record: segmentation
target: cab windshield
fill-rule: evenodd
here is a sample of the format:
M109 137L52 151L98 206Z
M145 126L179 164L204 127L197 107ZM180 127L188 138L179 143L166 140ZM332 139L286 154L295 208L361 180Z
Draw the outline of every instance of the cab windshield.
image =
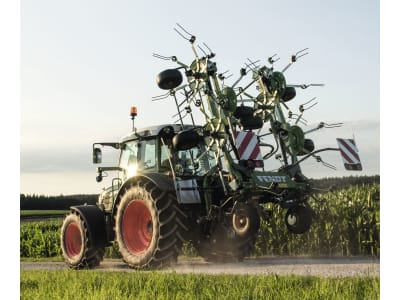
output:
M120 158L119 165L124 171L121 172L120 177L125 178L130 177L136 175L138 170L151 170L156 168L156 142L155 138L150 140L143 140L139 142L139 140L130 141L123 144L121 153Z
M209 151L205 153L206 147L203 145L187 150L173 152L170 141L163 142L159 139L154 137L150 139L129 141L123 144L119 162L119 167L124 170L119 172L119 177L124 181L128 178L136 175L139 170L145 172L167 172L171 171L171 164L174 171L177 176L188 176L197 175L201 176L207 173L215 164L214 155Z

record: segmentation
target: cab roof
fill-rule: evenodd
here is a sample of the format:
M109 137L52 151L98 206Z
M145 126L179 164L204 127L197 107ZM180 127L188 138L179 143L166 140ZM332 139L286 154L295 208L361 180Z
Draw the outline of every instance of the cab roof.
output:
M164 124L162 125L158 125L141 128L136 131L136 133L132 131L132 132L122 138L122 142L127 142L125 141L133 140L138 138L138 136L146 137L155 136L159 135L159 134L163 128L168 127L172 127L174 131L174 132L178 132L182 130L181 125L175 124ZM193 125L189 125L185 124L187 125L182 125L184 126L183 130L186 130L194 127Z

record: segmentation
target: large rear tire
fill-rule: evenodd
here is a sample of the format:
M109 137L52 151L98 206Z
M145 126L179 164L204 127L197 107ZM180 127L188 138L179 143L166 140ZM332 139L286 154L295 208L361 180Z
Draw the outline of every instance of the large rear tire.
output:
M69 267L74 269L93 268L99 265L103 258L105 250L103 247L94 246L93 238L88 230L88 225L78 213L74 211L67 215L63 222L61 229L61 244L62 254L66 263Z
M188 229L184 226L186 216L181 212L177 205L176 196L172 193L164 191L151 182L147 181L145 182L139 182L127 189L117 207L116 220L116 238L122 258L130 267L137 268L154 268L168 265L176 261L182 247L184 231Z

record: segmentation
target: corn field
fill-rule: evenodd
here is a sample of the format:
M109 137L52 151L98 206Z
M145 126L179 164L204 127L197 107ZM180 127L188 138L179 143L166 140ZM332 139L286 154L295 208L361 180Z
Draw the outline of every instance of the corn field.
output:
M309 201L315 213L312 227L308 232L302 235L291 234L286 229L284 221L285 211L279 208L275 210L269 224L262 223L256 245L256 255L340 255L344 256L359 255L368 255L379 256L380 252L380 185L376 183L368 185L357 185L324 194L315 195L318 201Z
M20 229L20 257L29 257L34 258L61 256L60 239L60 233L61 221L40 221L42 222L25 223L21 224Z
M310 203L315 213L314 221L310 231L302 235L296 235L288 232L284 221L285 210L275 207L273 214L268 223L262 222L256 244L255 256L266 255L339 255L343 256L362 255L380 256L380 183L355 185L332 192L315 195L316 200L311 200ZM20 231L20 257L29 257L33 258L61 256L60 241L60 233L61 221L43 221L31 223L22 223ZM119 257L117 246L106 248L106 257ZM195 255L192 247L185 245L183 255Z

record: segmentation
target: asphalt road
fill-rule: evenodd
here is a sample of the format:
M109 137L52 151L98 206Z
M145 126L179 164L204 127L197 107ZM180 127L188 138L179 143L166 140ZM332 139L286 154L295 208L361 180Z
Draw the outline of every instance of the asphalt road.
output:
M267 274L287 275L291 274L300 275L308 275L330 277L361 276L366 275L379 276L380 264L379 258L352 257L328 258L288 257L265 257L261 258L250 258L238 263L208 263L199 258L181 258L176 265L159 270L162 272L191 273L216 274ZM25 261L20 263L20 270L64 270L68 268L64 262L27 262ZM138 272L130 268L120 260L116 259L106 259L94 270L108 271Z

